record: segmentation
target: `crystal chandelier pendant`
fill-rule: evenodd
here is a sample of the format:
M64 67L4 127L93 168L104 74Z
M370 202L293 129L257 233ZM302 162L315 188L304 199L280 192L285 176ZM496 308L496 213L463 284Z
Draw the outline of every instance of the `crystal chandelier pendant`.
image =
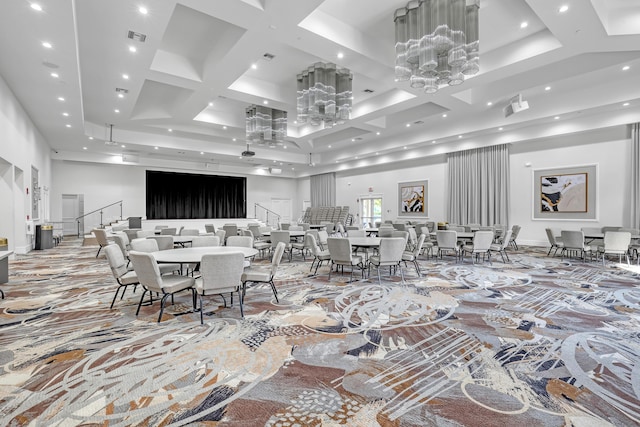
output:
M315 126L323 124L327 128L346 120L350 119L352 104L352 84L353 76L349 70L337 67L335 63L318 63L311 66L305 71L297 76L297 122L302 123L309 123Z

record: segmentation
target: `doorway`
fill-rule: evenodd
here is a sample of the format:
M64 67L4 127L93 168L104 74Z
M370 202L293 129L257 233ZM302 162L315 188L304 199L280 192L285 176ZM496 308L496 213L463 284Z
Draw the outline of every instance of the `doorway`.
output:
M78 233L84 234L84 220L80 219L80 226L75 219L83 215L83 194L62 194L62 211L63 233L65 236L78 235Z
M376 227L376 220L381 222L382 218L382 196L373 196L367 195L360 198L361 206L361 210L360 214L362 222L362 227Z
M280 215L280 223L291 223L292 218L292 212L291 199L271 199L271 210Z

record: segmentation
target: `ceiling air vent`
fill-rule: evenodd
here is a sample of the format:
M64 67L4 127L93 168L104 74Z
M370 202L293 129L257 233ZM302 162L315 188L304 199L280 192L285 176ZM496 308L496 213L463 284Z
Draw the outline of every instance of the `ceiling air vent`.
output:
M128 90L123 88L117 88L114 90L118 93L122 93L124 94L128 93Z
M127 37L130 39L144 43L146 39L146 35L141 33L136 32L129 30L128 33Z
M263 59L268 61L272 61L270 60L274 59L275 55L269 53L265 53L263 56Z
M374 93L374 90L370 89L364 89L363 92L366 93Z

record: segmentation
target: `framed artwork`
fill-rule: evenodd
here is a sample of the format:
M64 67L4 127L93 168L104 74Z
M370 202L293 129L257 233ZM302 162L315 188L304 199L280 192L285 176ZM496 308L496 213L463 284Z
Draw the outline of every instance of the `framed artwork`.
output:
M398 217L422 217L426 218L428 215L427 203L428 199L428 180L423 180L419 181L405 182L398 183L398 200L399 204L398 209Z
M597 220L596 199L597 165L581 166L533 170L533 180L534 186L533 219L586 220Z

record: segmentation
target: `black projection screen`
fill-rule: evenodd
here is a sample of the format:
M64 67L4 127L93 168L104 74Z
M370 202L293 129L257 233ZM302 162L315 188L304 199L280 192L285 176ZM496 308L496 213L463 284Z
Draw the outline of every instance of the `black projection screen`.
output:
M217 218L246 218L246 178L223 176L151 171L146 171L146 213L147 219L194 219Z

